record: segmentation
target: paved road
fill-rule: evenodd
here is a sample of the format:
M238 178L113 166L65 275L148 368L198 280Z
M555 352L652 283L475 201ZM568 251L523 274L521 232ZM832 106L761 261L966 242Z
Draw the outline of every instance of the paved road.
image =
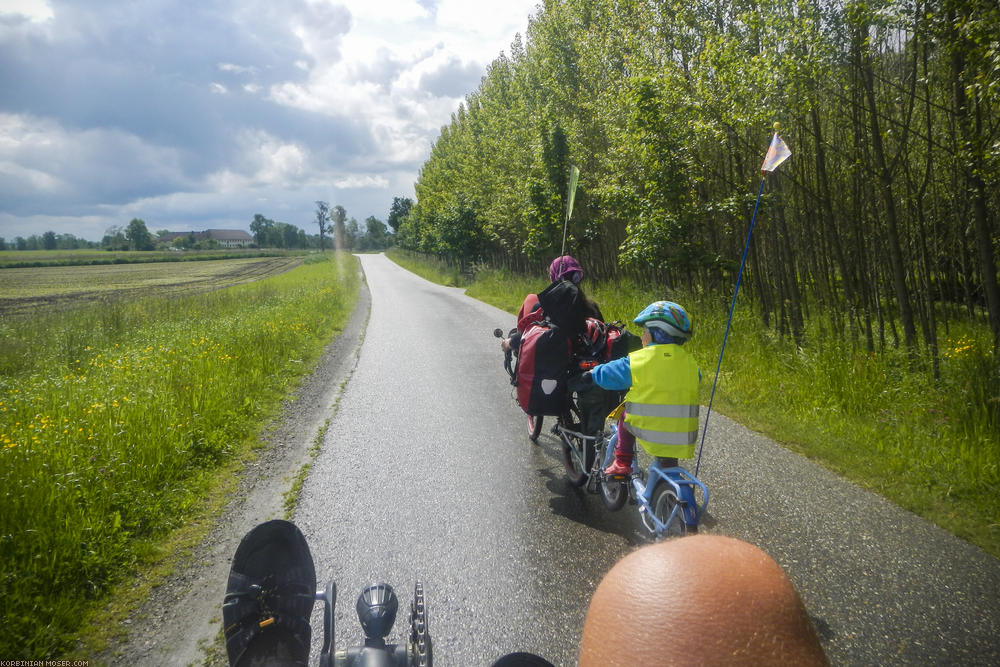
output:
M371 315L355 369L347 383L302 493L295 519L309 539L320 578L339 582L338 644L360 639L353 602L361 586L379 579L395 585L405 606L415 579L425 583L437 665L486 665L507 651L536 651L558 665L573 665L587 602L602 574L620 557L647 540L631 510L609 514L597 498L573 489L564 481L558 444L548 435L532 446L524 435L522 415L511 396L492 329L511 326L512 316L465 296L461 290L434 285L406 272L381 255L361 257L371 295ZM718 415L712 416L701 475L713 494L704 530L742 538L761 546L787 570L802 593L833 664L1000 664L1000 561ZM393 636L400 637L405 621L402 611Z

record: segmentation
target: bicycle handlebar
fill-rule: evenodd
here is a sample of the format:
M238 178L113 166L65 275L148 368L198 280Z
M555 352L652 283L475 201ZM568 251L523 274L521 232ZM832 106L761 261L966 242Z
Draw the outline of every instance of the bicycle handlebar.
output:
M508 345L508 348L504 350L504 368L510 377L512 385L516 376L513 368L513 351ZM494 336L501 339L505 338L502 328L496 328L493 332ZM516 329L513 329L508 336L508 338L516 332Z

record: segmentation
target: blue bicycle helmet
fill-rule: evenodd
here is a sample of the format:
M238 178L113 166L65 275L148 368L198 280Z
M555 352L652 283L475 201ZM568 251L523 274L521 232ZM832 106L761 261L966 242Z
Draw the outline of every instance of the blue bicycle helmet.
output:
M650 329L656 329L662 331L678 342L686 342L693 334L692 324L689 317L683 307L675 303L667 301L657 301L644 308L633 321L637 324L644 326Z

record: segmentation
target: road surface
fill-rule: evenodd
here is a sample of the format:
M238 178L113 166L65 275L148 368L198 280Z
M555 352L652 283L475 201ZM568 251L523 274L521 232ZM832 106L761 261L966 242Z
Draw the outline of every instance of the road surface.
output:
M403 606L392 638L402 637L413 582L424 582L437 665L487 665L507 651L535 651L558 665L574 665L586 604L603 573L620 557L648 540L632 508L609 514L598 499L566 484L557 441L545 434L532 446L525 436L523 415L512 398L492 329L512 326L513 316L464 295L460 289L437 286L405 271L380 254L360 256L371 296L370 316L353 372L344 386L293 517L309 540L320 580L333 579L339 584L338 645L361 640L353 604L362 586L382 580L395 586ZM703 530L741 538L760 546L783 566L799 589L833 664L1000 664L1000 561L723 417L712 414L700 477L713 494ZM319 650L319 606L314 614L314 658Z

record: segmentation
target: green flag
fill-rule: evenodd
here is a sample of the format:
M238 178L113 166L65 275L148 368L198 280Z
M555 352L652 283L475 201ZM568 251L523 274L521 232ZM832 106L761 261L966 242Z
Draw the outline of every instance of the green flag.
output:
M566 234L568 225L568 221L572 214L573 207L579 174L579 170L575 165L571 165L568 196L566 213L564 225L561 255L565 255Z
M566 222L570 219L573 209L579 174L579 169L575 165L571 165L566 216Z

